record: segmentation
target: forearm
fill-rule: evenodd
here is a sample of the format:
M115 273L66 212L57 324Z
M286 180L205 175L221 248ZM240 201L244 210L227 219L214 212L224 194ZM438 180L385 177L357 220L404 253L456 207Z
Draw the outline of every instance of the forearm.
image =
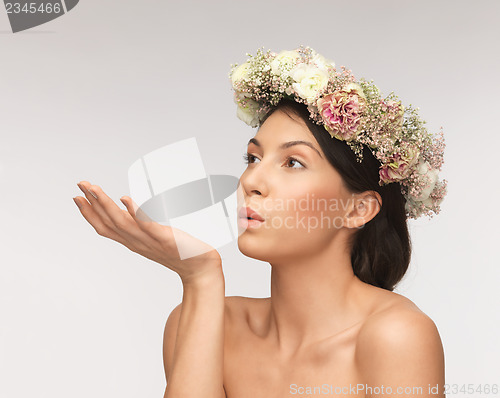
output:
M189 398L193 397L220 398L224 396L223 387L223 358L224 336L224 277L221 268L220 272L211 273L198 280L183 281L183 300L173 358L172 373L166 389L166 398Z

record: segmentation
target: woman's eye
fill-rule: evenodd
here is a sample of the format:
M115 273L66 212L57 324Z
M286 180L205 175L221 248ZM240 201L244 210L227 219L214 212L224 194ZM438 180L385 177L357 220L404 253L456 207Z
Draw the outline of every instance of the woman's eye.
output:
M250 153L246 153L242 155L245 163L247 164L252 163L254 163L256 159L259 159L253 155L249 154Z
M301 166L299 167L295 167L291 166L290 168L303 168L305 167L301 162L296 159L292 157L288 157L290 158L287 158L287 164L291 164L291 162L297 162L294 164L297 164Z
M287 168L300 169L305 167L301 162L296 159L292 157L287 157L286 162ZM244 162L247 164L251 164L256 162L257 161L255 160L260 161L257 157L249 153L244 153L243 156Z

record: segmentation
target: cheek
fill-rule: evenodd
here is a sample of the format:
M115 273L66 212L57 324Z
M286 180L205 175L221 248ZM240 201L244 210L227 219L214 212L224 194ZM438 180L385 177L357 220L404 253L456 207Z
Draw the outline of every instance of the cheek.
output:
M280 199L275 201L275 211L271 212L274 220L273 226L277 229L286 229L288 235L297 235L303 236L304 232L316 236L316 234L328 234L328 231L337 230L342 226L343 217L347 203L345 199L341 196L341 191L334 186L327 186L316 183L311 182L303 184L287 187L280 192Z

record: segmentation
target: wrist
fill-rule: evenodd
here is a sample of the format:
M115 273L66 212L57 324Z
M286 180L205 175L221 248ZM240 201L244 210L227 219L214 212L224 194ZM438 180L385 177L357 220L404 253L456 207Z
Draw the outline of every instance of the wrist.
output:
M224 288L225 284L225 281L221 262L215 262L211 264L206 266L205 266L203 270L196 273L191 273L188 275L179 275L183 284L184 288L197 287L195 288L215 287Z

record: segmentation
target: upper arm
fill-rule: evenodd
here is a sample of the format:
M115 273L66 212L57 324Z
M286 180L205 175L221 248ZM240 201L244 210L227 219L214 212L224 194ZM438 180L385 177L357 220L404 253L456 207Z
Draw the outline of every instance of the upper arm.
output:
M168 381L170 377L172 369L175 343L179 321L182 306L182 302L173 309L168 318L166 322L164 331L163 340L163 360L166 380Z
M438 331L433 321L426 315L419 311L411 309L400 309L376 315L373 319L366 322L359 334L356 352L356 361L365 385L374 387L371 391L367 389L366 398L390 397L407 398L418 396L424 398L428 397L439 398L444 398L444 356L442 344ZM429 390L429 386L434 389Z

